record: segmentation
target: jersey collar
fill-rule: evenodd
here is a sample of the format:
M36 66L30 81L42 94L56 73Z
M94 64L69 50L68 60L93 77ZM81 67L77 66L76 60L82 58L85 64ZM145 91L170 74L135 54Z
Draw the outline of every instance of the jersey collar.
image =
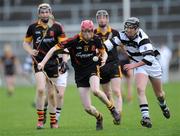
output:
M101 30L99 26L98 25L97 32L97 33L101 33L102 35L104 35L108 33L111 33L112 30L110 26L108 24L107 28L108 27L106 32L103 33L104 32L101 32Z

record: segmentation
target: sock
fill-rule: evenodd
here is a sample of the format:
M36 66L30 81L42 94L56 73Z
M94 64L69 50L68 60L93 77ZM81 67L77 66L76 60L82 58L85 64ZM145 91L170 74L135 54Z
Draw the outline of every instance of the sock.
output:
M56 113L49 113L50 115L50 124L56 124Z
M159 104L162 110L168 109L167 108L166 102L164 98L165 97L159 97L157 98L159 102Z
M148 104L141 104L140 107L141 112L142 116L142 118L148 117L149 118L150 118L149 113L149 111Z
M37 108L38 120L39 121L43 121L44 119L44 111L42 110L38 110Z
M56 120L59 121L61 113L61 108L56 108Z
M101 120L102 118L102 114L99 112L97 117L96 118L97 120Z
M111 104L106 107L111 111L115 108L113 104L111 102Z

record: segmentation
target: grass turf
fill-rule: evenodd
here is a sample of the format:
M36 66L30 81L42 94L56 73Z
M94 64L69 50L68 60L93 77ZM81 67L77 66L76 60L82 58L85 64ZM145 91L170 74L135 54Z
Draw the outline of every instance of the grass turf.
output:
M37 117L35 108L31 105L33 101L35 92L33 87L17 87L14 96L8 97L4 88L0 88L0 136L58 136L122 136L137 136L141 135L146 136L176 136L180 135L180 98L179 100L180 92L180 87L179 83L170 83L163 86L166 93L167 102L171 111L171 118L168 120L164 118L158 105L156 99L150 86L149 85L147 89L147 93L149 104L150 114L153 125L151 129L144 128L140 124L141 115L140 114L137 98L137 95L134 88L134 98L132 103L123 103L123 109L122 122L120 126L113 125L112 118L109 112L103 104L96 98L92 95L92 103L96 106L99 111L103 113L104 121L104 131L95 131L95 124L96 120L84 112L83 108L81 104L79 95L76 87L72 85L67 87L65 95L65 100L63 109L61 114L60 127L59 129L50 129L49 122L49 118L44 130L36 130L36 121Z

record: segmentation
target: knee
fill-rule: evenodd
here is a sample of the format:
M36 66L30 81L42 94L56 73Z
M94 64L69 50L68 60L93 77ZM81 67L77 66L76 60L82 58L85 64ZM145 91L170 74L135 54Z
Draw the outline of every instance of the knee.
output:
M50 100L56 99L55 98L55 93L48 93L48 96Z
M64 94L62 94L58 93L57 96L58 99L63 99L64 98Z
M111 95L111 90L103 90L106 95L106 96L110 97L112 94Z
M37 93L39 97L41 97L45 95L45 93L44 89L41 88L36 90L39 92Z
M142 87L137 87L137 92L139 96L144 96L145 94L145 89L141 88Z
M99 90L92 90L93 92L94 97L95 96L99 96Z
M89 114L93 113L92 112L91 107L85 107L84 110Z
M113 90L114 95L117 97L121 97L121 93L119 89L114 89L116 90Z

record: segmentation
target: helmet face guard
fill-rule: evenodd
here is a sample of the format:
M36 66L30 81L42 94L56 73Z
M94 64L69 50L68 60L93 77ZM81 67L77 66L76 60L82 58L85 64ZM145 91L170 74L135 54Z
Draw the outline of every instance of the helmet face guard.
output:
M128 28L132 28L136 29L140 27L139 26L140 22L139 24L139 19L135 17L131 17L127 19L124 24L124 29Z
M137 34L139 29L139 23L140 25L139 20L139 19L135 17L131 17L127 19L124 24L124 28L125 34L126 34L128 38L133 39L135 38Z
M109 22L109 15L107 11L105 10L98 10L96 14L96 22L98 23L99 27L103 27L107 26L107 25Z
M48 17L43 17L42 15L43 13L47 13L47 12L51 14L52 14L52 10L49 4L45 3L43 3L39 5L38 8L38 15L42 22L44 23L48 23L49 19L49 15Z
M52 13L52 9L50 5L47 3L43 3L39 5L38 8L38 15L41 11L42 10L49 10L50 13Z
M96 14L96 19L100 16L106 16L109 20L109 15L107 11L105 10L98 10Z

